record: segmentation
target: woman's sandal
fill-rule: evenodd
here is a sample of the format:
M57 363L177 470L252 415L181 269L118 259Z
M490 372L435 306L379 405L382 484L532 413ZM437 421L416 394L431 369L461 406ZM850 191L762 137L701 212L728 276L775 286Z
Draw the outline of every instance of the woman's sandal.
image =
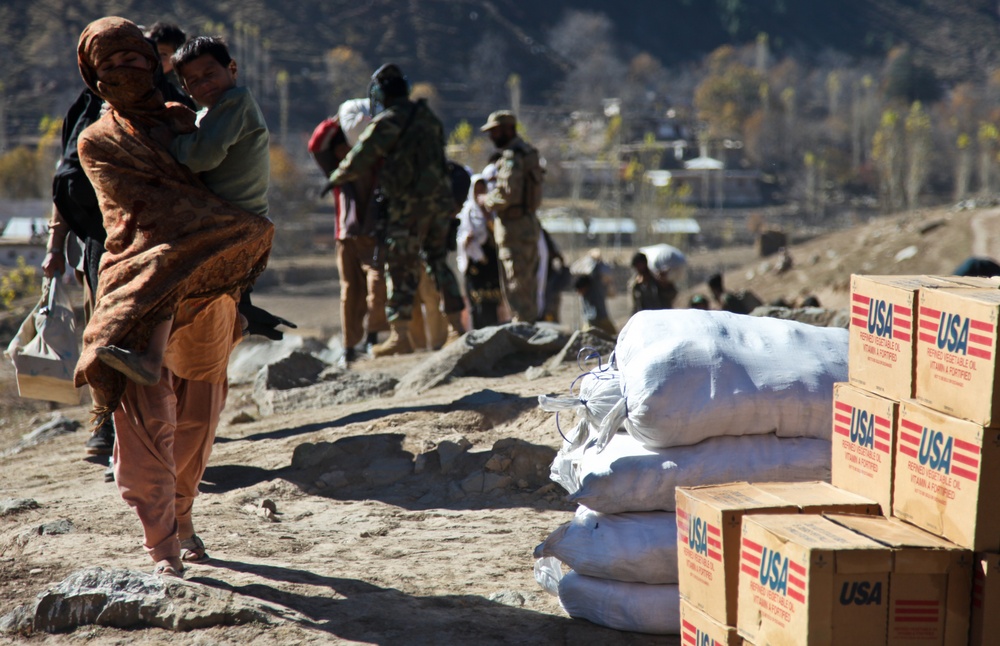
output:
M206 551L204 542L196 535L192 535L191 537L180 540L180 557L183 562L202 562L206 561L210 558Z
M184 570L183 567L179 570L168 562L161 562L156 565L153 571L154 576L169 577L182 579Z

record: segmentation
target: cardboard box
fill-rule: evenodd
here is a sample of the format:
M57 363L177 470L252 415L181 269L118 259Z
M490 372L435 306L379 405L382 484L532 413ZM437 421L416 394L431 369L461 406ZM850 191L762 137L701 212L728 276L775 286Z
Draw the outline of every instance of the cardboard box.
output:
M741 636L757 644L848 646L886 643L889 578L892 568L892 551L884 545L817 515L778 515L749 515L743 518L737 628Z
M901 403L896 449L893 500L893 515L966 548L978 551L1000 551L1000 429L986 429L975 423L950 416L909 400Z
M869 497L841 489L826 482L813 481L809 482L766 482L752 483L757 488L797 507L800 513L807 514L836 513L847 513L871 515L879 515L881 512L878 504Z
M832 450L831 465L831 484L844 490L867 496L878 502L883 514L890 515L892 507L893 463L899 403L871 393L848 383L839 383L834 385Z
M977 553L973 564L974 572L971 611L971 628L969 642L970 646L991 646L996 643L1000 630L1000 553Z
M896 519L867 516L826 515L827 519L893 549L893 565L889 583L887 646L921 645L936 646L963 646L968 640L973 561L971 552Z
M914 374L915 345L918 328L917 312L920 302L920 292L944 288L966 288L997 289L998 283L988 279L972 277L910 275L893 276L877 276L851 275L851 316L849 328L849 382L890 399L900 400L913 397L915 387Z
M970 420L987 428L1000 425L1000 390L997 386L997 326L1000 315L1000 290L954 288L921 291L919 311L919 330L916 347L916 383L914 398L932 408L959 418Z
M741 646L744 642L738 635L735 627L721 624L699 610L686 601L682 599L680 604L681 646Z
M822 482L800 483L735 483L694 487L678 487L676 491L676 513L678 528L678 580L680 593L683 598L721 624L732 625L736 624L741 521L745 514L804 513L878 513L878 503Z

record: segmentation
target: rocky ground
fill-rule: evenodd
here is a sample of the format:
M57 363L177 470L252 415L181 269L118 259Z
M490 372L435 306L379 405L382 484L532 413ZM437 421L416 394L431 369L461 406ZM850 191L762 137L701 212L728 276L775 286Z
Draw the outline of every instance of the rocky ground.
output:
M128 644L365 643L392 644L676 644L678 639L622 633L572 619L532 579L532 549L573 513L561 490L547 480L548 464L561 441L554 417L537 409L537 394L566 394L581 368L572 360L535 371L548 354L522 354L460 371L466 374L446 381L446 351L360 362L348 374L292 356L287 373L272 370L270 390L254 382L253 348L247 345L233 371L235 379L194 519L213 559L190 568L184 584L172 584L169 608L158 609L164 628L123 629L85 625L56 634L0 637L0 642ZM103 464L84 455L85 429L66 430L67 424L26 438L58 413L85 425L86 406L62 407L17 398L10 364L0 361L0 500L31 499L20 507L0 507L0 617L78 572L96 567L146 572L152 567L141 548L139 523L112 485L102 482ZM724 268L730 288L750 287L765 300L816 293L825 306L845 305L850 273L947 273L971 252L998 257L993 245L996 211L941 212L894 216L793 246L794 269L777 275L771 260L754 258L751 249L691 254L692 276ZM322 346L338 329L332 261L296 271L296 261L274 261L273 270L287 278L255 291L255 302L299 323L309 356L323 355ZM580 320L577 298L566 294L563 320L571 326ZM628 318L623 284L611 308L619 327ZM289 374L309 374L310 392L287 390ZM108 580L121 588L146 585L141 577L126 582L119 571ZM239 623L174 632L168 628L204 626L214 623ZM681 297L704 289L691 284ZM289 344L275 350L291 358ZM137 618L150 610L132 609Z

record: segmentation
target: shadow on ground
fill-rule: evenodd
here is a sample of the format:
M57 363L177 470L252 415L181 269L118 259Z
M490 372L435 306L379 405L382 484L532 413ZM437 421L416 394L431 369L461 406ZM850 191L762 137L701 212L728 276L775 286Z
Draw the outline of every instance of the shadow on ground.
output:
M597 626L586 621L549 615L471 595L414 596L392 588L380 587L360 580L323 576L310 571L264 564L213 559L205 565L219 569L219 576L192 576L188 580L287 607L310 618L308 627L344 640L385 645L405 644L409 646L470 643L491 644L546 645L563 643L609 646L627 645L644 646L680 644L678 638L625 633ZM251 575L276 584L266 582L237 585L224 581L227 571ZM281 589L285 585L293 585L296 591Z

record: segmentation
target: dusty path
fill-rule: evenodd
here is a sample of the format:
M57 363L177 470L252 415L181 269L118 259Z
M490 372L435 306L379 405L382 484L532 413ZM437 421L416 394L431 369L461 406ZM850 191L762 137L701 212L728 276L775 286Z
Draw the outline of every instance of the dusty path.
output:
M296 448L308 443L361 441L418 454L443 438L467 437L475 452L488 451L498 439L515 438L555 448L560 443L553 420L534 405L539 393L564 393L578 369L569 366L550 377L529 383L519 374L497 379L469 378L434 390L422 397L375 400L240 424L229 423L239 411L257 416L246 387L233 389L196 508L195 523L213 558L208 564L192 566L188 579L283 606L305 618L272 626L256 625L173 634L157 629L124 632L108 628L83 627L71 634L35 637L33 643L60 644L83 640L98 644L298 644L302 643L441 644L677 644L679 640L617 632L567 617L554 598L543 592L533 580L531 550L572 513L558 493L516 488L497 494L463 495L447 477L319 491L289 466ZM0 519L0 614L30 600L46 586L87 565L148 569L151 564L141 549L139 523L112 486L101 481L102 466L82 459L83 431L4 455L32 425L25 420L0 429L0 498L27 497L37 499L42 508ZM62 517L71 521L75 529L67 535L23 538L31 528ZM427 355L382 360L361 364L358 369L400 373ZM266 497L276 502L280 522L270 524L244 508ZM11 375L5 365L0 372L5 397L10 397ZM83 407L65 411L83 420Z

